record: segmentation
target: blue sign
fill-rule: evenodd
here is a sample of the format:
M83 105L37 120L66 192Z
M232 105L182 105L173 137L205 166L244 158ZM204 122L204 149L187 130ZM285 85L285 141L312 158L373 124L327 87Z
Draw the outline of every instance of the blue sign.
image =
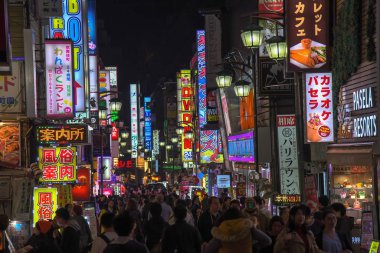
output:
M144 109L145 127L144 125L145 131L145 149L148 149L150 152L152 149L152 131L151 112L151 106L150 108L151 98L149 97L144 97Z
M81 112L85 111L85 95L84 72L84 59L83 36L81 0L63 0L63 17L58 17L50 18L50 38L55 38L72 39L74 47L73 53L74 79L75 111Z
M97 53L97 43L96 24L96 7L95 0L88 0L88 34L89 38L88 39L89 55L96 55Z
M206 113L207 113L206 94L206 63L205 40L205 31L203 30L198 30L197 33L197 47L198 69L198 100L199 106L198 104L199 118L199 125L202 129L203 126L207 124Z

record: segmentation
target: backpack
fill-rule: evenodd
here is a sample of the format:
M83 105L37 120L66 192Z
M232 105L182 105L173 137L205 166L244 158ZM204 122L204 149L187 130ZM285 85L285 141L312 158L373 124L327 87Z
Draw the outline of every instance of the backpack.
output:
M99 237L105 241L107 245L110 244L111 241L103 232Z

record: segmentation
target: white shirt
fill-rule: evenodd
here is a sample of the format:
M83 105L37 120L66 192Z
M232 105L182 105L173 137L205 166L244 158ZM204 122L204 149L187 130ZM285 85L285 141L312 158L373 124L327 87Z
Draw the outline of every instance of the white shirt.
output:
M97 237L92 244L91 253L103 253L103 252L107 246L107 244L101 237ZM104 235L112 242L118 238L118 235L115 233L117 232L105 232Z

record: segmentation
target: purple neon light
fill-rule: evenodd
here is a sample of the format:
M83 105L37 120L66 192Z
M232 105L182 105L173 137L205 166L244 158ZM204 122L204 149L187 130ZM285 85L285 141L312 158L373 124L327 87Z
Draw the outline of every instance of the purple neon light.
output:
M229 155L229 159L230 161L241 162L255 162L254 156L245 156L247 157L239 156L235 156Z
M252 139L253 137L253 131L251 131L249 132L236 135L232 135L228 136L228 141L233 141L239 139Z

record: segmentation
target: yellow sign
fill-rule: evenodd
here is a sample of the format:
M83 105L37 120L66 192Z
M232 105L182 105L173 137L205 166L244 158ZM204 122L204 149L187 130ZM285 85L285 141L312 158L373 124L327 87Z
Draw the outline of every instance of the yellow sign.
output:
M181 88L180 86L181 92L181 117L180 121L182 122L182 126L184 129L181 140L182 140L182 162L189 162L193 161L193 140L189 138L186 138L186 133L192 131L191 127L193 121L192 116L193 118L194 104L194 90L192 86L191 79L191 70L181 70L180 74L181 76Z
M50 125L48 126L37 126L36 130L37 136L37 141L42 145L50 145L57 144L61 145L65 144L82 143L88 143L87 125Z
M40 220L49 220L53 219L55 215L55 211L56 211L58 207L57 204L57 189L55 188L34 188L33 211L33 221L34 225Z
M72 204L72 186L68 184L64 185L62 184L58 184L53 186L56 187L58 192L58 206L63 207L64 207L68 204Z
M379 246L379 242L377 241L373 241L371 242L371 246L369 252L370 253L378 253Z
M76 182L76 164L77 162L76 147L39 147L39 168L42 172L42 175L39 181L43 183L50 182Z

